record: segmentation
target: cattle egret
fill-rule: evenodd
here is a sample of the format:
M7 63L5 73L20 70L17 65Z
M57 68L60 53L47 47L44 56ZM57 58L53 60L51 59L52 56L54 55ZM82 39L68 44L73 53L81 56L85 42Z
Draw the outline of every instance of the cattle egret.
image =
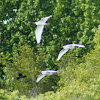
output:
M68 44L61 47L64 48L60 51L58 56L57 60L58 62L61 58L68 50L80 47L80 48L84 48L85 46L81 44Z
M42 71L41 72L41 73L38 77L36 81L38 83L41 79L45 77L45 76L56 75L56 73L59 71L51 70L44 70Z
M34 24L38 25L37 26L35 33L35 35L37 43L40 43L42 38L43 28L44 30L44 25L48 25L49 24L45 22L51 17L53 16L51 15L47 17L43 17L40 21L34 22L32 23Z

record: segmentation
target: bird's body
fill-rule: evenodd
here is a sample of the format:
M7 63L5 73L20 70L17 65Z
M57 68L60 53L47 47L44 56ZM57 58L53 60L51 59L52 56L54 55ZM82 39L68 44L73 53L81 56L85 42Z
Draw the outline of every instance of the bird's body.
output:
M51 17L52 17L52 15L47 17L42 18L40 21L35 22L33 23L37 25L37 27L35 32L35 36L38 44L39 43L40 43L42 38L43 28L44 30L44 25L45 25L49 24L45 22L50 18Z
M38 21L39 22L35 22L36 25L42 26L47 25L47 23Z
M41 71L42 74L47 75L49 76L55 74L53 73L57 73L57 71L53 70L45 70Z
M63 48L59 53L57 60L58 62L61 58L68 50L80 47L80 48L84 48L85 46L81 44L68 44L66 45L65 45L61 48Z
M17 78L17 80L21 78L23 78L27 76L23 76L20 72Z
M36 81L37 82L41 81L40 80L46 76L54 75L59 71L51 70L45 70L41 71L41 73L38 77Z

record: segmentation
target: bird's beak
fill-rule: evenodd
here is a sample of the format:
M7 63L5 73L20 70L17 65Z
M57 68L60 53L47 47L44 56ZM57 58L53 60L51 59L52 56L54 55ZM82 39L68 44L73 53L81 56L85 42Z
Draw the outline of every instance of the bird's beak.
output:
M35 24L35 22L32 23Z
M63 48L63 46L60 47Z
M41 73L43 71L38 71Z

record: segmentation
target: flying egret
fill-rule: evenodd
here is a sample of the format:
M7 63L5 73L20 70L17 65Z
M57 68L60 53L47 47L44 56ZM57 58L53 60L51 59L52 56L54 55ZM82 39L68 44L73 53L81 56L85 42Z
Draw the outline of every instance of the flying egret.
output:
M42 71L41 72L41 73L38 77L36 81L38 83L41 79L45 77L45 76L56 75L56 73L59 71L51 70L44 70Z
M32 23L37 25L37 27L35 33L35 35L37 43L40 43L42 38L43 28L44 30L44 25L48 25L49 24L45 22L51 17L53 16L51 15L47 17L44 17L40 20L36 22L34 22Z
M58 56L57 60L58 62L61 58L68 50L80 47L80 48L84 48L85 46L81 44L68 44L61 47L64 48L60 51Z

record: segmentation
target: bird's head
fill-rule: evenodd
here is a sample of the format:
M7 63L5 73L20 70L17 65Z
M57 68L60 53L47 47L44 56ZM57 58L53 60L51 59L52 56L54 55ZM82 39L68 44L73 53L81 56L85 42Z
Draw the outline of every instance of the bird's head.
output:
M63 48L63 46L60 47Z
M19 76L22 76L22 73L19 73Z
M34 25L36 22L33 22Z
M41 69L39 72L42 73Z

